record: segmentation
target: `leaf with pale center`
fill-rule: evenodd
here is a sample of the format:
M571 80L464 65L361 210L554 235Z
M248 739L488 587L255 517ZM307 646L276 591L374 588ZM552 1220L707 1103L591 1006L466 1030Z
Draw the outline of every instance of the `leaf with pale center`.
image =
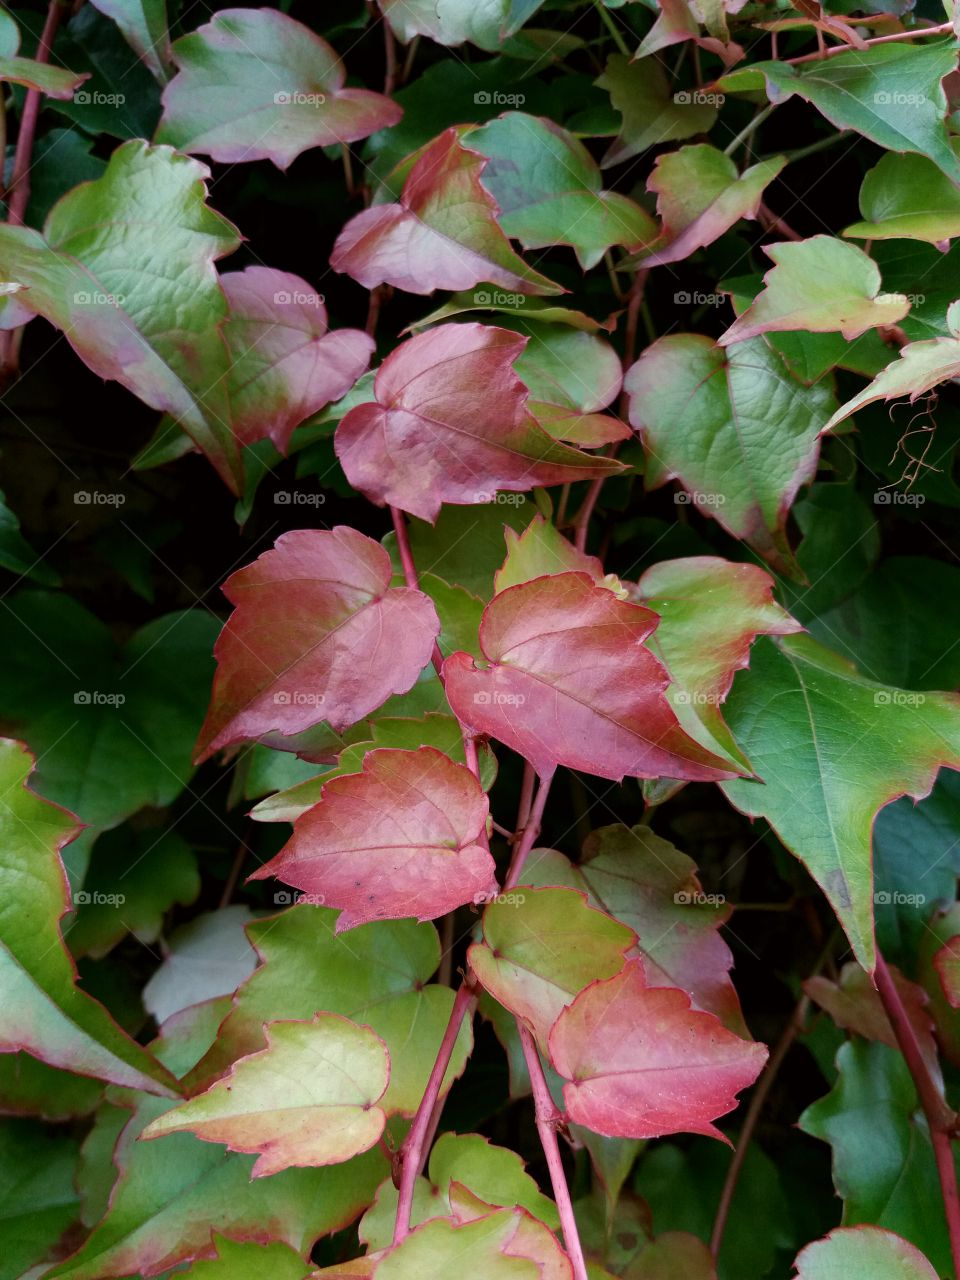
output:
M806 1246L798 1255L794 1264L796 1268L795 1280L867 1280L937 1280L937 1274L926 1257L918 1249L897 1234L872 1226L862 1226L836 1229L824 1238Z

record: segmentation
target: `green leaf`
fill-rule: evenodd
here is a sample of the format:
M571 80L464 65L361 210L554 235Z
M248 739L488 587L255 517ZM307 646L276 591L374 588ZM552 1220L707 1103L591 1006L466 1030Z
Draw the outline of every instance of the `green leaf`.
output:
M251 917L248 908L238 903L196 916L173 932L166 942L163 962L144 986L142 996L144 1006L160 1025L180 1011L222 995L230 994L251 974L255 966L255 957L243 930Z
M722 77L715 87L724 92L751 91L765 84L770 102L781 102L796 93L816 107L838 130L851 129L894 152L910 152L927 156L952 181L960 185L960 162L950 146L945 120L948 107L941 81L957 67L957 44L952 39L921 45L902 43L880 44L794 67L786 63L762 62Z
M0 1124L0 1237L3 1241L3 1254L0 1260L0 1280L16 1280L38 1264L52 1260L57 1244L78 1217L79 1201L74 1182L78 1153L76 1141L64 1135L56 1135L29 1121L4 1119Z
M786 533L787 515L799 488L815 475L819 437L836 401L824 382L807 388L793 379L780 356L761 340L738 344L726 350L702 335L682 334L663 337L648 348L626 376L625 387L630 396L630 420L642 436L647 454L646 486L653 490L676 476L699 512L713 517L731 534L744 540L778 570L795 576L797 571ZM750 432L742 431L743 422L750 422Z
M305 1280L312 1267L293 1249L281 1242L262 1244L254 1242L239 1242L214 1234L213 1241L216 1252L216 1257L193 1262L182 1274L194 1280L261 1280L267 1274L271 1280Z
M844 1202L843 1225L866 1223L895 1232L926 1252L940 1274L951 1269L949 1242L942 1210L935 1160L927 1126L920 1111L915 1089L902 1055L884 1045L856 1040L843 1044L837 1057L839 1078L832 1092L806 1109L798 1121L801 1130L830 1144L833 1150L833 1178L838 1193Z
M595 83L609 92L612 104L622 117L620 132L601 162L603 168L619 164L645 151L652 146L687 138L710 129L717 116L716 104L708 99L717 96L691 93L671 93L671 87L659 59L654 57L632 62L621 53L609 57L604 73Z
M115 22L127 41L161 84L169 78L171 60L167 13L165 0L91 0L97 9Z
M0 1019L0 1052L28 1051L51 1065L149 1092L169 1094L175 1082L168 1072L118 1027L104 1007L78 987L75 967L63 943L58 921L68 908L68 889L59 851L79 830L73 816L37 796L26 786L34 761L22 744L0 738L0 772L4 799L0 815L0 881L4 906L0 914L0 985L5 993Z
M881 542L875 507L868 505L853 483L818 483L813 484L793 507L792 516L803 536L796 552L796 559L807 581L802 584L780 578L780 590L790 612L806 625L847 598L865 579L879 556ZM818 637L829 645L833 639L818 632Z
M921 240L942 248L954 237L960 235L960 188L926 156L886 154L866 175L861 186L859 201L862 220L846 228L842 234L851 238L875 240L906 238Z
M644 209L618 192L603 192L600 170L583 144L552 121L518 112L509 112L468 135L467 143L489 159L482 181L500 205L499 226L528 250L562 244L571 245L584 272L597 265L606 250L615 244L634 250L652 242L659 233L655 222Z
M385 1092L389 1076L389 1056L383 1041L371 1031L335 1014L319 1013L310 1021L272 1022L265 1025L267 1048L237 1061L227 1075L204 1092L153 1121L143 1132L143 1138L159 1138L173 1133L191 1132L208 1142L225 1143L229 1150L259 1154L250 1177L264 1177L294 1166L308 1167L344 1163L374 1146L382 1134L386 1118L382 1109L375 1105Z
M420 1101L450 1014L454 995L449 988L426 984L438 966L441 952L435 928L403 921L368 924L338 936L334 931L337 912L303 903L279 915L250 923L247 931L263 963L237 991L232 1011L223 1024L215 1044L187 1079L192 1092L219 1077L234 1060L264 1048L263 1023L273 1019L311 1019L318 1010L339 1014L371 1028L387 1043L391 1062L391 1082L382 1103L383 1109L413 1112ZM443 1085L446 1089L463 1070L472 1044L469 1020L462 1027Z
M8 657L0 670L0 694L6 715L38 755L37 789L97 829L113 826L146 805L161 807L172 802L192 776L191 758L213 669L212 652L217 622L202 610L168 614L141 628L119 652L108 628L69 597L30 590L9 598L0 618L0 645Z
M469 41L488 51L495 51L504 40L513 35L542 6L543 0L433 0L381 0L380 6L400 40L407 42L417 35L426 35L442 45L456 46Z
M460 1184L491 1205L522 1206L555 1231L560 1225L555 1204L541 1193L535 1181L525 1170L522 1159L514 1151L494 1145L481 1135L444 1133L431 1149L427 1177L418 1177L415 1189L412 1216L413 1225L450 1212L451 1183ZM359 1228L360 1237L370 1251L386 1247L392 1242L399 1193L389 1178L379 1188L376 1200L361 1220Z
M30 59L13 56L0 56L0 81L15 83L38 91L51 98L66 99L72 98L79 85L89 78L87 73L76 74L62 68Z
M797 1280L830 1280L839 1275L852 1280L937 1280L936 1274L923 1254L897 1235L869 1226L835 1230L824 1239L806 1246L796 1258Z
M929 793L941 765L960 769L960 697L937 693L912 693L867 681L841 659L805 636L774 643L760 639L754 648L749 671L740 675L726 704L727 720L764 784L738 780L721 784L732 803L745 814L766 817L784 844L803 861L831 903L862 966L872 973L875 961L871 837L877 810L905 793L919 799Z
M230 427L230 410L222 378L228 362L220 327L227 314L226 302L216 278L213 262L238 247L237 229L205 204L206 167L167 148L132 141L114 151L104 177L74 189L53 208L41 234L27 227L0 226L0 275L29 287L29 306L65 333L78 355L101 377L117 380L153 408L169 411L210 459L228 485L239 493L242 477L237 444Z
M879 267L861 250L830 235L819 235L803 241L788 241L765 247L775 265L764 277L764 289L752 306L719 338L723 347L767 332L801 330L816 332L838 331L850 341L871 328L894 324L905 316L911 304L905 295L882 293Z
M61 578L51 567L43 563L44 557L35 552L20 532L20 520L7 505L4 496L0 491L0 566L20 577L25 577L45 586L58 586Z
M37 1116L48 1121L61 1121L88 1114L96 1108L103 1094L103 1085L98 1081L55 1068L25 1053L2 1053L0 1057L0 1109L4 1114Z
M557 531L556 527L538 513L521 534L508 527L504 529L507 551L503 564L494 577L495 591L499 593L514 585L542 576L572 571L585 572L599 582L605 578L600 560L577 550L574 544Z
M543 1268L530 1257L514 1256L511 1247L516 1230L515 1216L505 1210L459 1225L443 1217L427 1222L415 1229L400 1245L393 1249L376 1265L377 1280L446 1280L464 1266L465 1257L475 1274L487 1280L541 1280Z

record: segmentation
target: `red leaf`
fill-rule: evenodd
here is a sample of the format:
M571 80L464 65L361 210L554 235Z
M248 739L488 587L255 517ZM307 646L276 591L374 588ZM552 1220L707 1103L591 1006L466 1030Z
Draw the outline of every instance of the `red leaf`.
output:
M473 732L497 738L529 760L541 776L551 773L558 764L617 780L626 775L641 777L665 776L708 781L733 776L729 766L692 740L681 728L664 694L670 677L644 643L659 621L650 610L625 602L581 573L565 573L521 583L497 595L485 608L480 629L480 648L491 665L481 671L467 653L454 653L444 663L444 683L452 709Z
M375 347L373 339L360 330L346 329L328 334L326 310L321 297L298 275L256 266L220 277L231 310L224 334L231 357L230 394L234 433L244 445L269 437L281 453L286 453L292 430L322 408L345 394L366 370Z
M329 263L335 271L347 274L369 289L386 282L409 293L428 294L438 289L461 291L483 282L533 294L559 294L565 290L533 270L514 252L496 220L500 208L479 179L488 159L462 145L457 127L449 128L421 151L406 179L399 202L372 206L349 221L338 237Z
M496 327L470 323L443 325L410 339L390 354L378 370L374 384L376 402L357 405L340 421L335 438L335 449L350 483L379 505L390 504L433 522L443 502L470 505L492 501L496 489L515 491L604 475L620 469L619 464L583 453L554 440L533 419L527 409L528 391L512 367L527 342L521 335Z
M198 761L226 746L276 733L291 736L323 721L337 731L358 721L393 694L409 691L429 659L440 626L435 609L426 594L404 587L390 588L392 572L388 554L379 544L349 527L340 526L331 531L300 530L284 534L271 550L227 579L223 591L236 606L214 648L218 663L211 703L198 743Z
M564 1084L564 1100L570 1120L611 1137L650 1138L678 1132L692 1132L723 1138L711 1121L735 1108L737 1092L755 1082L767 1058L767 1048L762 1044L744 1041L731 1033L712 1015L690 1009L690 997L679 989L646 986L642 961L631 960L617 976L588 986L560 1016L550 1034L550 1054L555 1068L572 1083Z
M368 921L412 917L422 920L438 917L468 902L485 900L497 891L493 858L477 842L483 832L488 812L487 798L472 772L432 747L413 750L376 749L365 754L362 772L338 777L323 788L320 802L295 821L293 836L279 854L249 878L256 880L274 876L319 898L326 906L344 909L336 924L337 933Z

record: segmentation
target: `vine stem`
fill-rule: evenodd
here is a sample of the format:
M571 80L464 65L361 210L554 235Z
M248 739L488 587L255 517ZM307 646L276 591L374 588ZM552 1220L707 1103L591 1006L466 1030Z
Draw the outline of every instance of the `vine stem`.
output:
M542 778L521 836L513 854L503 886L505 892L513 889L519 881L528 855L540 832L543 815L553 778L552 772Z
M951 34L953 30L953 22L947 22L935 26L927 27L865 39L864 47L924 37ZM796 65L831 57L841 53L851 51L851 46L844 44L829 46L812 53L784 60L784 65Z
M17 138L9 193L8 218L9 225L23 225L30 192L29 176L36 130L42 99L40 91L32 88L27 90ZM45 21L34 58L37 63L49 64L54 38L68 6L57 0L50 0Z
M408 527L403 512L391 505L390 511L406 585L413 590L419 590L419 578L409 539ZM475 743L461 724L468 767L479 779L479 768ZM443 654L435 640L431 657L432 663L442 683Z
M462 1024L468 1013L472 1011L476 996L466 979L457 990L451 1014L432 1070L411 1128L399 1151L400 1175L398 1189L398 1202L393 1241L394 1245L400 1244L409 1233L416 1178L420 1175L427 1153L427 1140L430 1134L443 1080Z
M947 1105L927 1066L917 1037L885 960L878 950L875 975L877 989L916 1088L930 1131L937 1166L949 1235L955 1276L960 1280L960 1198L951 1141L957 1118Z
M573 1266L574 1280L587 1280L587 1269L559 1148L557 1130L563 1121L563 1116L557 1108L550 1093L536 1044L530 1030L518 1019L517 1024L524 1056L532 1085L536 1124L546 1159L559 1215L565 1248Z
M778 104L770 102L766 107L759 111L748 123L732 140L724 150L724 155L729 156L735 152L741 144L749 139L769 116Z

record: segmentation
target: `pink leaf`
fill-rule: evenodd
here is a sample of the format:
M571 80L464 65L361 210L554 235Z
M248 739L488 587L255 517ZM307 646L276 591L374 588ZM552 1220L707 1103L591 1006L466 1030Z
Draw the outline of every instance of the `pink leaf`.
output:
M335 926L337 933L368 921L416 916L420 920L435 918L469 902L485 900L496 893L495 865L488 851L477 843L484 831L488 810L487 798L472 772L432 747L413 750L376 749L365 754L362 772L336 778L323 788L320 802L295 821L292 838L278 855L251 876L254 880L275 876L317 898L327 906L344 909Z
M220 277L231 310L224 334L231 359L229 385L234 432L244 445L269 437L281 453L286 453L291 433L299 424L348 391L367 368L375 346L373 339L360 330L346 329L328 334L326 310L322 299L301 276L256 266Z
M617 976L587 987L559 1017L550 1034L550 1054L557 1071L572 1083L564 1084L564 1102L571 1120L610 1137L650 1138L678 1132L691 1132L723 1138L712 1121L735 1108L737 1092L755 1082L767 1058L766 1046L744 1041L727 1030L712 1014L691 1010L689 995L677 989L647 987L641 960L631 960Z
M443 502L470 505L491 501L496 490L523 491L534 487L600 476L620 469L619 464L583 453L553 440L529 415L526 388L512 367L527 339L498 327L470 323L441 325L402 344L381 365L374 382L376 401L355 406L338 424L335 449L350 483L379 505L390 504L433 522Z
M531 294L560 294L565 290L531 268L516 254L497 222L498 204L480 180L488 159L462 145L457 127L449 128L420 152L407 178L398 203L376 205L356 215L347 223L337 240L329 262L333 270L347 274L369 289L385 282L410 293L429 294L438 289L461 291L483 282Z
M551 773L558 764L617 780L626 775L711 780L732 776L730 766L693 741L681 728L664 694L670 677L644 643L658 623L653 612L622 600L581 573L564 573L519 584L497 595L484 611L480 632L481 649L490 666L480 670L466 652L453 653L444 664L445 688L454 712L474 733L492 735L527 758L542 777Z
M404 587L390 588L392 572L388 554L377 542L346 526L329 531L302 530L283 534L272 549L227 579L223 591L236 606L214 648L218 663L211 703L198 743L199 760L232 743L258 739L270 733L294 735L324 721L337 731L363 718L393 694L409 691L429 659L440 626L435 609L426 594Z

